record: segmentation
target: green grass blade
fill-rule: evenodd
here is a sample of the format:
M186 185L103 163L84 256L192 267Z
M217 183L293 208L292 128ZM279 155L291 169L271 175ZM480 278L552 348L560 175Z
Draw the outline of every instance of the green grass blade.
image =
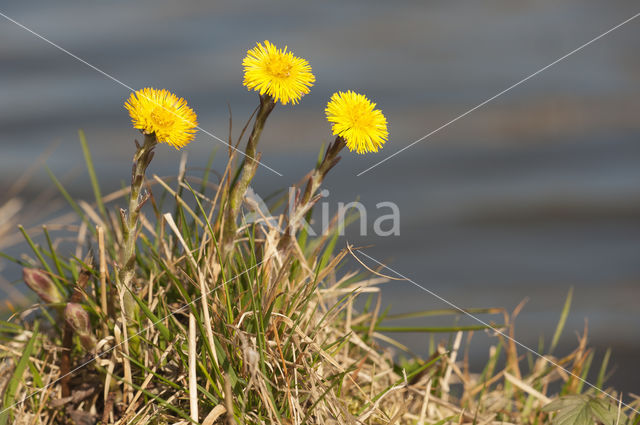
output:
M0 333L10 332L11 333L21 333L23 330L22 326L7 321L1 320L0 321Z
M95 198L96 204L103 219L107 220L107 214L103 202L99 183L97 177L88 145L85 134L83 130L78 130L78 134L82 148L86 165L89 175Z
M560 318L552 340L550 348L549 353L552 353L556 347L566 323L567 318L569 313L570 307L572 300L573 288L572 286L569 290Z
M12 406L15 402L15 397L17 389L23 378L23 375L29 364L29 359L33 351L38 334L39 322L36 322L30 339L24 347L23 353L18 362L11 378L7 386L4 396L2 412L0 415L0 425L6 425L10 415Z
M433 425L442 425L449 422L455 423L453 421L453 419L459 416L457 415L453 415L446 417L434 423ZM457 422L462 422L461 420Z
M7 259L9 261L19 265L23 267L28 267L31 265L24 261L11 256L5 253L0 251L0 257Z
M606 378L606 372L610 358L611 353L611 349L609 348L606 352L603 358L602 362L598 375L596 383L596 387L601 388L602 388Z
M436 327L431 327L391 326L378 326L374 327L374 331L380 332L397 333L415 332L424 333L452 333L460 331L476 331L490 329L497 329L504 328L504 325L487 326L485 325L470 325L466 326ZM358 326L360 325L351 327L355 331L368 331L370 327L366 326Z
M162 319L159 319L149 308L144 301L139 298L133 291L128 291L142 310L145 315L160 332L163 338L168 342L172 341L171 331L162 323Z
M43 232L45 235L49 249L50 253L59 276L64 278L64 272L62 266L61 260L59 259L55 249L50 235L46 226L43 226Z
M132 386L136 390L142 392L147 398L152 399L158 403L162 407L168 410L173 412L190 423L195 423L190 417L188 413L171 403L159 396L143 388L135 382L128 382L123 378L112 374L111 376L120 382L125 382Z
M56 275L53 271L48 263L44 258L39 248L33 241L27 233L23 226L19 224L18 228L33 251L38 258L45 270L49 273L57 288L61 290L65 294L66 290Z
M441 359L441 355L438 356L425 363L410 373L405 376L407 381L409 381L420 373L433 365ZM388 386L382 391L379 392L371 401L375 403L379 398L383 396L386 392L395 386L400 385L405 381L405 377L402 377L393 384ZM359 417L372 403L368 403L361 408L357 414Z
M89 220L87 219L86 215L78 205L62 184L48 167L44 166L50 178L58 189L62 195L69 204L82 220L89 224ZM96 232L93 226L87 226L92 232Z
M205 194L206 187L208 183L210 174L212 169L214 159L216 155L218 149L217 147L212 150L212 151L210 155L203 174L201 186L201 193Z
M327 245L321 258L318 267L319 271L320 270L324 269L327 264L328 264L335 249L336 244L338 239L339 234L336 230Z
M391 320L408 319L450 315L458 315L462 314L460 310L450 308L452 309L436 309L390 315L386 316L386 320ZM471 314L497 314L502 312L501 309L495 308L469 308L463 310Z
M42 378L37 368L34 363L30 362L29 363L29 367L34 383L37 388L42 388L44 385Z
M593 360L594 354L592 351L587 357L585 361L583 366L583 370L581 375L581 379L578 383L576 389L576 393L582 393L582 388L583 390L585 380L588 378L588 374Z

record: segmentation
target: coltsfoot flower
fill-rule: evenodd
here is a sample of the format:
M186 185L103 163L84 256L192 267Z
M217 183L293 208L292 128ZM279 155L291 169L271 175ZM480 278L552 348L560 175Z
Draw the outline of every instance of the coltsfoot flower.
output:
M347 148L351 151L356 151L359 155L368 152L377 152L384 144L388 138L387 122L385 117L379 109L374 109L376 105L364 96L349 90L345 92L337 92L333 94L325 110L327 119L332 125L332 131L334 135L342 137L345 141Z
M248 89L258 91L260 95L267 94L283 104L291 103L296 104L305 94L309 93L311 87L315 81L315 77L307 60L294 56L292 52L287 52L287 46L283 51L265 39L264 45L258 42L256 47L248 51L247 56L243 59L244 79L243 83Z
M132 93L124 105L129 112L134 128L139 129L146 134L154 133L158 142L168 144L178 149L184 147L194 139L197 125L197 117L195 113L187 104L185 100L164 89L145 88Z

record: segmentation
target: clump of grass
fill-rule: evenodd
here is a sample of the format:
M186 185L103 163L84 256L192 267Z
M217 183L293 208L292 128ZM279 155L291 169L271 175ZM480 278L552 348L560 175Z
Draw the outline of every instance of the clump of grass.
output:
M142 104L147 110L136 110L134 121L146 133L143 145L136 142L131 187L103 196L84 135L80 137L95 198L93 204L75 201L54 176L54 181L77 214L77 245L73 253L60 250L55 237L45 232L46 245L39 245L26 231L22 232L33 252L18 263L25 268L25 280L42 302L0 323L0 393L2 397L0 425L41 423L80 424L346 424L543 423L574 418L573 423L638 424L627 413L640 405L638 400L622 409L583 383L591 367L593 352L587 348L586 330L574 352L560 357L547 353L552 362L519 353L512 338L515 315L500 309L470 309L475 314L495 315L491 326L396 328L381 307L380 286L388 279L376 270L343 271L344 260L355 248L338 246L338 219L320 236L310 237L299 222L310 213L326 174L338 163L340 151L350 143L339 134L300 184L291 213L249 223L242 220L242 207L259 160L258 141L276 99L262 92L257 116L246 124L248 154L239 165L237 152L230 147L227 166L215 183L209 166L201 177L188 175L185 156L176 178L147 175L155 146L172 132L146 129L146 112L157 114L152 104L145 104L144 92L185 109L186 103L167 92L145 89L141 98L130 97L130 105ZM435 345L426 359L415 356L387 335L395 331L418 331L431 335L449 335L449 341ZM495 336L484 370L472 372L461 342L480 330ZM380 114L367 99L353 96L338 111L348 117L353 104L366 113ZM413 313L414 316L460 315L455 309ZM386 137L386 123L376 114L379 145ZM358 142L362 149L377 149L360 129ZM606 360L599 371L597 386L601 386L607 375ZM562 318L551 345L554 350L565 322ZM403 361L380 342L405 352ZM364 308L357 310L354 302L364 297ZM184 134L179 143L188 143L192 133ZM244 141L244 129L234 144ZM277 52L281 61L291 57Z
M427 359L412 358L401 363L377 342L391 340L380 332L411 329L394 329L382 313L379 287L386 279L369 272L338 272L349 249L337 249L337 229L318 237L288 237L286 250L278 249L286 235L259 224L242 225L226 260L220 252L221 223L220 200L224 199L225 177L213 184L209 171L198 179L184 174L172 179L153 176L146 185L151 205L140 213L141 224L131 296L138 307L136 315L126 319L114 284L123 235L114 203L128 192L124 190L101 197L79 217L88 232L77 248L85 257L65 255L50 246L33 245L30 266L41 270L65 302L39 305L39 314L22 314L0 324L3 334L0 391L4 396L0 423L116 423L120 424L191 423L341 423L362 424L473 422L547 423L551 414L541 408L560 395L574 394L597 395L580 381L542 360L527 356L525 366L513 343L497 335L484 371L473 373L459 351L465 333L469 339L474 331L459 327L425 329L430 333L442 331L454 334L451 342L438 345ZM578 376L586 377L594 354L586 346L586 331L573 353L552 359ZM500 329L512 330L512 318L500 309L479 309L476 314L498 314ZM78 325L69 326L68 308L72 303L81 317ZM359 296L369 298L363 311L356 311L352 305ZM607 373L605 361L596 384L601 385ZM450 309L431 313L457 315ZM551 345L556 346L561 326ZM551 395L558 383L562 390Z

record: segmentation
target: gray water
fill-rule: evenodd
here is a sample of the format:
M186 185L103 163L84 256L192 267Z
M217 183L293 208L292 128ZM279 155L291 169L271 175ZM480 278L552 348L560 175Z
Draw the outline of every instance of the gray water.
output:
M638 12L635 1L501 1L361 2L168 2L164 1L22 2L4 0L0 11L134 88L151 86L167 88L186 98L196 111L201 126L226 141L230 105L236 135L257 101L241 84L241 62L246 50L265 38L309 59L318 81L301 105L276 108L261 142L264 163L284 174L282 178L261 167L253 186L263 196L294 183L311 168L321 144L331 139L322 111L333 90L353 89L368 94L387 115L392 139L378 155L358 156L348 153L326 181L334 211L338 202L359 199L370 211L369 230L379 201L394 201L401 209L401 235L394 237L358 236L352 232L340 242L374 246L365 251L460 307L514 307L525 298L530 300L517 321L520 340L535 347L541 334L551 338L569 287L575 287L574 301L561 349L570 349L588 317L591 344L600 355L609 346L618 369L611 382L623 390L639 392L640 316L640 60L637 54L640 20L628 24L487 105L362 176L356 174ZM0 17L0 181L5 188L44 150L53 148L47 163L79 196L88 193L76 129L85 129L105 191L118 188L128 175L134 132L122 104L129 90ZM384 285L384 301L397 312L446 307L443 303L411 284L395 282ZM199 174L211 149L225 146L201 132L188 148L190 172ZM152 171L162 175L176 173L179 154L164 145L157 152ZM50 185L44 172L39 172L23 195L27 200ZM428 339L419 334L399 336L417 352L425 352ZM19 271L2 259L3 274L13 280ZM429 325L436 322L422 320L412 324ZM477 349L478 362L487 353Z

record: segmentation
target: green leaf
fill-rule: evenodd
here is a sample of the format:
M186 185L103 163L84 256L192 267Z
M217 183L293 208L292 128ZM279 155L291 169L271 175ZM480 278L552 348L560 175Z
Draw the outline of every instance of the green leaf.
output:
M558 399L545 406L542 410L545 412L557 412L552 421L552 425L593 425L594 421L607 425L616 425L620 415L620 423L626 423L627 419L624 413L618 412L618 408L607 400L586 395L570 395Z
M590 406L594 416L596 418L602 423L606 425L610 424L615 425L618 423L618 414L620 413L620 423L626 423L626 416L623 416L622 412L617 412L619 411L618 407L607 401L603 399L593 399Z

